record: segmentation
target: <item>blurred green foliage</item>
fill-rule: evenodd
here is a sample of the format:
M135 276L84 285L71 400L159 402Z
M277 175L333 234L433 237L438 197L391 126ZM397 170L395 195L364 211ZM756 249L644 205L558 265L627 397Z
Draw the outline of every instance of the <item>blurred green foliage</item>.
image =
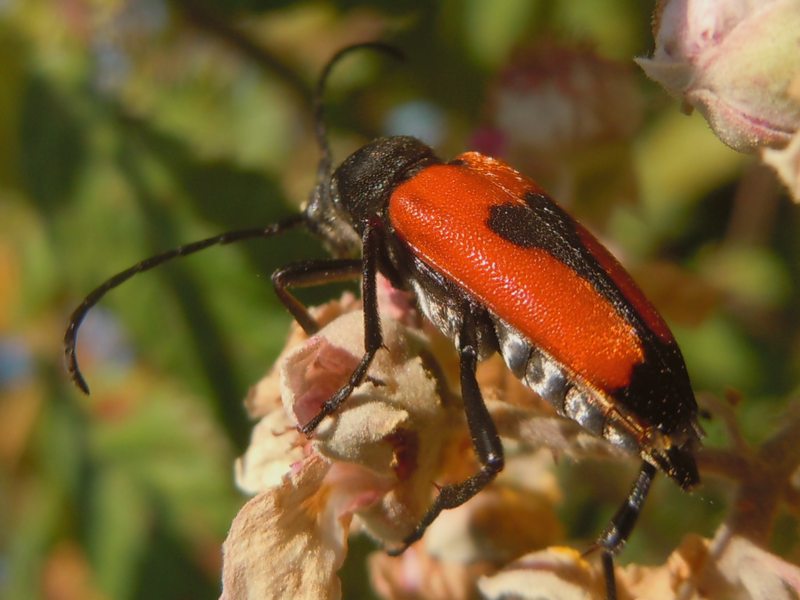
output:
M650 4L633 0L412 2L352 0L328 2L244 0L226 3L179 1L3 0L0 4L0 502L0 596L7 598L211 598L219 595L220 544L242 499L233 486L232 461L247 441L249 426L240 400L274 361L290 322L271 292L269 274L290 260L323 254L321 247L302 234L211 251L142 276L109 295L85 323L79 351L93 394L83 398L67 381L61 365L61 336L70 311L99 281L146 256L219 231L269 223L294 211L312 186L318 153L313 141L308 100L317 73L330 54L347 43L379 38L393 42L408 54L402 67L372 56L354 56L336 70L326 102L338 159L381 131L393 107L421 98L442 114L441 155L451 155L463 149L485 117L494 75L518 48L544 38L591 45L603 56L627 62L650 51ZM635 75L648 102L645 122L631 145L639 201L609 205L601 234L635 264L634 272L674 326L698 391L718 394L730 386L744 393L740 424L750 440L769 435L798 385L800 367L800 213L754 163L721 145L698 115L688 117L639 72ZM724 514L726 490L712 482L698 496L685 496L667 482L660 482L624 560L661 559L687 530L711 534ZM565 519L575 537L591 538L602 526L630 483L630 472L621 472L613 484L587 476L587 466L564 467ZM358 561L370 547L360 542L345 571L346 597L363 597L365 574ZM798 558L797 531L780 533L783 550ZM332 297L330 289L301 294L310 303ZM667 292L652 265L668 266ZM719 425L707 423L711 445L721 440Z

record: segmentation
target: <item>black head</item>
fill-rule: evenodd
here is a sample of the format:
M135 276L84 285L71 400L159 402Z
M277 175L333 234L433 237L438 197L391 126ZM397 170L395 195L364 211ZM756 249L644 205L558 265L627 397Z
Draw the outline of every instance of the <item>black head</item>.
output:
M356 254L360 246L360 235L363 231L365 223L373 216L381 217L395 188L425 167L442 162L434 155L432 148L415 138L404 135L376 139L353 153L337 168L328 181L321 181L316 188L305 211L311 227L324 239L335 254L343 255Z
M413 176L423 168L441 162L434 154L431 148L417 139L409 136L396 136L375 140L350 155L335 172L332 178L331 187L334 202L349 215L356 229L370 217L381 214L388 203L389 197L396 187Z

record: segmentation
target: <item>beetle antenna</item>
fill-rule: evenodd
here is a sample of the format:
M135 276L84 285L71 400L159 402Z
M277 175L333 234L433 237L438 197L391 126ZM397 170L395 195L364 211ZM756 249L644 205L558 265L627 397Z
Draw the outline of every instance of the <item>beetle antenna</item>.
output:
M71 315L64 337L64 352L68 373L74 384L85 393L89 395L89 388L79 368L76 351L77 336L78 330L87 313L106 294L137 274L147 271L176 258L190 255L215 245L224 245L252 238L267 238L304 224L303 215L296 215L265 227L230 231L208 238L184 245L146 259L116 274L89 293Z
M256 228L230 231L202 240L181 246L172 250L150 257L114 275L88 294L71 315L64 338L64 351L68 373L75 385L85 393L89 394L89 388L79 368L76 351L78 330L87 313L109 292L137 274L147 271L176 258L190 255L215 245L224 245L248 239L271 237L292 228L305 224L305 217L301 214L264 228ZM318 177L321 182L332 174L332 159L324 116L323 97L327 81L334 66L346 55L355 50L370 49L400 59L404 56L397 48L381 42L366 42L345 47L334 55L324 67L317 84L313 98L315 133L322 155L318 169Z
M325 180L332 175L332 156L328 139L328 134L324 114L324 93L331 71L342 58L353 51L367 49L376 51L400 60L404 59L404 54L396 47L380 42L364 42L345 47L337 52L324 67L318 80L313 99L315 134L322 155L319 163L317 177L320 182Z

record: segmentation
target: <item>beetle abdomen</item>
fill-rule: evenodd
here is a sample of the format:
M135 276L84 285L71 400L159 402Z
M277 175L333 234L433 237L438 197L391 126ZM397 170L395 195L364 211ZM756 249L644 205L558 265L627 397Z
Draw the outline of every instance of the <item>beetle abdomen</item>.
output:
M522 382L555 408L558 414L573 420L593 435L601 436L614 445L629 453L638 453L641 449L635 431L614 407L611 399L575 379L573 375L543 350L532 345L519 332L496 316L492 316L498 343L499 351L508 367Z

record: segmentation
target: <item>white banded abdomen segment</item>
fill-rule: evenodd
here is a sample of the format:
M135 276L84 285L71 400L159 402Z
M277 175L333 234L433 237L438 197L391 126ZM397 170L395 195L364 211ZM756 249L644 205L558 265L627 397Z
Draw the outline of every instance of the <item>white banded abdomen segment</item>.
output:
M640 454L640 446L635 431L613 406L613 399L604 396L578 381L558 362L543 350L535 347L520 333L497 316L489 313L494 335L484 335L486 327L478 326L479 354L482 359L496 351L500 352L507 366L517 378L555 408L558 414L573 420L593 435L601 436L613 445L629 453ZM416 280L412 278L412 286L416 296L418 307L425 317L450 339L457 340L463 317L460 310L440 300Z
M556 361L544 351L535 347L515 329L496 316L492 315L500 352L509 369L528 387L553 406L559 415L572 419L585 429L594 435L601 436L614 445L628 452L639 454L640 448L635 432L621 417L617 411L611 408L613 400L602 396L596 391L577 381Z

